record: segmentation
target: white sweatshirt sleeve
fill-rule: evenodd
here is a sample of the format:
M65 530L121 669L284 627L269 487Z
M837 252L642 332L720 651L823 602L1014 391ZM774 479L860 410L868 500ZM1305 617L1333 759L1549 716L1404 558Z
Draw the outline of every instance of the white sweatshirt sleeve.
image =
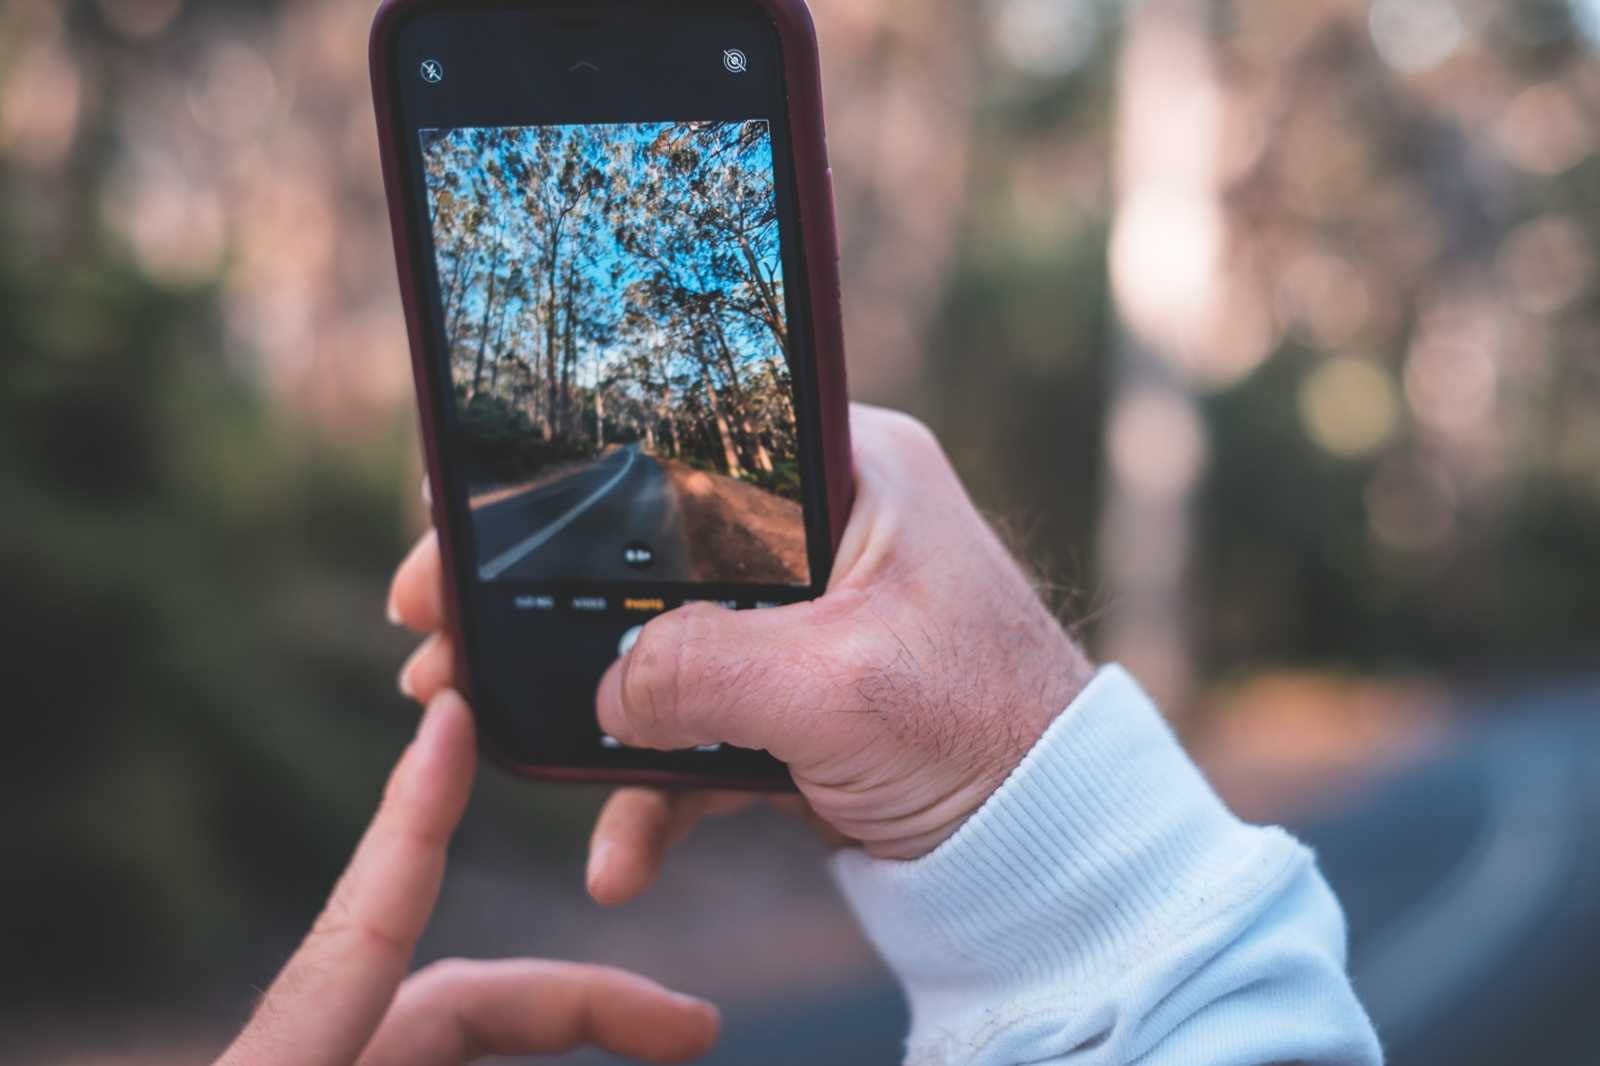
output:
M1229 813L1185 754L1151 701L1122 669L1104 668L987 803L944 846L917 862L880 861L853 850L834 859L836 878L868 934L905 987L912 1013L907 1066L1016 1066L1022 1064L1263 1066L1276 1063L1379 1064L1382 1052L1346 977L1344 915L1309 853L1283 830L1248 826Z

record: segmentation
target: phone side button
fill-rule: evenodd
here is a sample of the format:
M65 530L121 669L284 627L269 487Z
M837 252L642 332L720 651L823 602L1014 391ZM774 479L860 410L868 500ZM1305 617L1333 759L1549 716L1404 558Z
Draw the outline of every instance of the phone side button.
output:
M829 167L825 172L826 178L826 191L831 222L832 257L836 263L841 259L841 249L840 232L838 226L838 208L833 169Z

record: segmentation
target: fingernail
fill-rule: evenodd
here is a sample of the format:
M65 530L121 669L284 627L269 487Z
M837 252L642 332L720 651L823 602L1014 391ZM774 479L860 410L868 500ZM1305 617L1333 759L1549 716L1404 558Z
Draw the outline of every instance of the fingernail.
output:
M423 708L417 728L417 738L420 742L429 735L431 731L441 728L440 723L447 718L446 708L452 706L458 707L463 706L462 698L455 690L447 688L441 691L427 704Z
M430 638L417 647L407 659L401 668L398 677L397 682L400 693L407 698L415 700L417 698L414 673L418 663L424 658L435 643L434 638Z
M462 699L455 690L447 688L440 691L424 708L424 719L430 719L437 716L447 705L458 704Z
M389 624L396 627L403 627L403 619L396 603L391 599L386 605L386 617Z
M595 892L597 887L604 878L610 863L611 854L614 848L610 841L602 840L595 845L590 854L586 874L586 887L592 896Z

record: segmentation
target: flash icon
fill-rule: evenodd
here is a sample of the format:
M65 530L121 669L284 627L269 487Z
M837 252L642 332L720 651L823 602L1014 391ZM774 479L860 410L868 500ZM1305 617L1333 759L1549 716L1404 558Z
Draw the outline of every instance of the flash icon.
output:
M727 71L734 74L744 74L748 69L748 61L745 53L738 49L726 49L723 53L723 62Z

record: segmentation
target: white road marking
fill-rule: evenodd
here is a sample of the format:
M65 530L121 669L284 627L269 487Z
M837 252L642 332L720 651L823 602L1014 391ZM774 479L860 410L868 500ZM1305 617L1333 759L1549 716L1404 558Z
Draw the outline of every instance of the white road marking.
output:
M594 493L563 516L520 543L480 567L480 578L486 581L493 581L552 539L570 525L585 512L616 487L630 471L639 454L636 450L629 450L627 461L619 472Z

